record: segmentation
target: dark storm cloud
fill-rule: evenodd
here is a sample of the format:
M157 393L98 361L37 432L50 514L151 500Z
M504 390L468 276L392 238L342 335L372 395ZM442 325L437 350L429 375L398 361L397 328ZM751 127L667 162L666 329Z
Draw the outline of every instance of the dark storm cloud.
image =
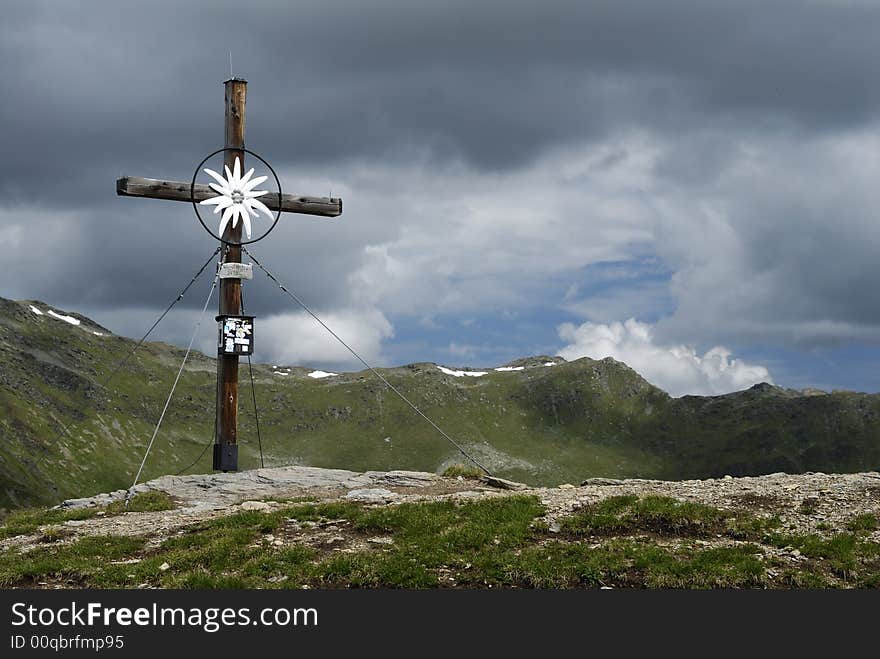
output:
M665 334L697 342L707 335L726 342L780 342L807 348L856 341L880 343L880 290L874 283L878 275L876 255L880 249L880 230L876 222L880 209L874 181L880 173L876 129L828 139L769 141L755 148L757 155L740 159L738 169L727 170L701 188L682 188L678 193L696 206L724 208L723 221L713 223L693 208L681 229L669 228L669 237L658 241L658 250L676 270L677 311L661 324Z
M251 81L249 142L270 146L275 161L339 161L348 158L405 158L424 148L441 157L459 157L484 168L516 167L556 143L597 137L629 123L670 130L711 122L736 121L746 130L773 128L779 120L819 129L863 120L877 111L878 87L873 85L880 7L850 3L782 2L483 2L395 2L117 3L21 3L5 11L0 36L4 97L0 117L7 132L1 182L5 197L31 199L37 179L55 181L40 197L44 203L62 203L100 191L98 175L132 168L184 176L198 155L216 146L222 118L220 81L227 75L227 48L232 48L235 71Z
M26 2L5 6L0 31L0 124L5 128L0 171L0 206L8 224L21 210L19 248L11 257L16 269L7 284L18 297L41 297L74 307L165 306L211 249L185 204L116 198L113 181L124 174L187 180L200 157L221 145L223 79L228 76L227 49L233 50L233 72L249 80L247 143L281 169L319 172L322 179L345 183L359 165L405 167L425 160L443 165L460 160L477 172L504 173L520 170L556 147L601 142L618 133L645 131L671 146L657 165L656 176L680 188L707 185L736 158L742 137L784 134L810 137L858 127L876 118L880 97L876 76L880 6L858 2L557 1L315 2ZM360 265L364 243L386 241L398 231L398 219L346 199L345 232L315 218L285 218L275 240L254 249L315 300L329 306L348 304L347 277ZM783 263L794 270L779 281L804 281L804 271L819 279L803 304L842 305L844 317L856 319L859 310L840 294L847 277L823 278L812 257ZM743 217L753 207L767 218L787 217L789 206L773 214L770 200L742 200ZM747 259L774 258L772 237L760 231ZM251 304L259 311L270 306L269 289L254 286ZM780 307L775 299L766 299L767 314ZM329 190L295 189L305 194L327 194Z

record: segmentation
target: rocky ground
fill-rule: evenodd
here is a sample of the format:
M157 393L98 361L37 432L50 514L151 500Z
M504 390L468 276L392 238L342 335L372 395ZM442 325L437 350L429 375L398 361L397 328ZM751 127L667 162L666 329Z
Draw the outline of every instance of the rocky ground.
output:
M150 545L157 545L188 525L245 510L272 511L298 499L318 501L348 500L378 506L428 500L473 500L517 494L535 495L546 509L545 520L551 531L557 529L559 520L582 508L618 495L661 495L727 510L746 510L758 517L777 516L781 521L780 528L789 533L800 534L843 530L850 519L866 513L880 515L880 473L833 474L813 473L794 475L779 473L765 476L684 481L589 479L577 486L568 484L553 488L533 488L501 479L450 478L423 472L401 471L355 473L350 471L294 466L233 473L162 477L136 486L134 493L158 491L169 494L178 506L172 510L125 513L64 522L64 543L83 537L102 535L133 536L150 535ZM63 502L61 509L101 507L125 500L126 490ZM21 552L32 546L44 546L44 528L33 533L0 540L0 551L15 548ZM880 543L880 529L867 538Z

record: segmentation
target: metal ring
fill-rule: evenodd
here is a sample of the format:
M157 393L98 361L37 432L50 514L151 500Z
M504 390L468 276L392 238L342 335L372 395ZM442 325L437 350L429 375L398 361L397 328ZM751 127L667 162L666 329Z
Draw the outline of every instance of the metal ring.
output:
M282 211L281 207L282 203L282 190L280 181L275 171L267 161L258 154L244 147L224 147L213 152L204 158L196 168L191 182L190 191L190 200L200 223L211 236L221 241L224 245L231 246L240 246L250 244L263 239L274 229L280 218ZM269 169L275 180L278 188L278 210L274 221L267 231L257 238L245 241L230 241L226 240L221 236L217 236L205 223L199 211L198 206L194 198L194 189L197 177L199 172L208 160L218 154L227 151L240 151L248 154L256 158L260 161Z

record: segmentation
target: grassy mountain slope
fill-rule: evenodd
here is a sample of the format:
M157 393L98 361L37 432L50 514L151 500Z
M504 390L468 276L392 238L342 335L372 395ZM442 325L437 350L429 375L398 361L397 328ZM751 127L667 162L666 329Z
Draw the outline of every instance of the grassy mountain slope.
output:
M498 475L530 483L551 485L593 476L675 478L755 474L777 471L861 471L880 467L880 396L850 393L807 395L766 385L724 396L671 398L625 365L610 359L566 361L539 356L522 361L523 371L490 372L482 377L455 377L442 373L434 364L422 363L381 370L384 376ZM0 300L0 506L17 507L130 486L183 355L180 349L161 343L145 344L105 390L99 384L135 344L78 315L78 327L45 313L51 308L42 303ZM367 371L322 379L309 378L307 369L253 365L266 466L295 463L358 470L417 469L433 471L463 460L459 453ZM215 361L197 353L192 354L141 479L179 471L196 459L213 435ZM260 466L249 380L242 368L239 419L240 465L242 469ZM209 449L190 471L209 471L211 457Z

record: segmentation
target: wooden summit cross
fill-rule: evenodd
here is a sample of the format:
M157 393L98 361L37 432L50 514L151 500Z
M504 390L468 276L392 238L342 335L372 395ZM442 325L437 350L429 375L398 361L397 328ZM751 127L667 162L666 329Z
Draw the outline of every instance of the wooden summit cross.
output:
M216 441L214 447L213 469L225 471L237 471L237 415L239 355L224 354L218 349L216 412ZM237 157L244 172L246 81L234 77L225 82L225 141L224 164L232 170ZM117 180L117 195L142 197L191 202L191 183L135 177L124 177ZM310 197L286 194L269 194L262 200L270 210L331 217L339 216L342 212L342 202L340 198ZM241 311L241 271L232 266L221 273L219 315L238 315ZM227 223L222 238L228 242L223 257L223 263L241 263L243 220L234 227L232 222ZM193 191L193 201L200 202L217 195L208 185L196 184Z

